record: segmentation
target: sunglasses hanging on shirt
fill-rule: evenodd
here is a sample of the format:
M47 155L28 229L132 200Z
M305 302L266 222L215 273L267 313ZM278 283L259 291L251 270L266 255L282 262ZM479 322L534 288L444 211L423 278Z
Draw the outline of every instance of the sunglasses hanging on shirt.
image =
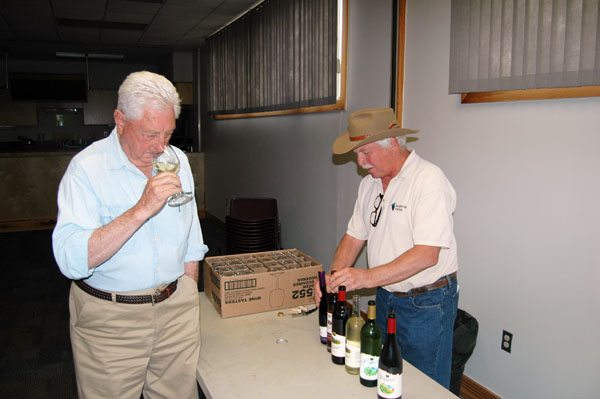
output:
M379 219L381 215L381 205L383 197L383 194L380 193L375 199L374 202L374 210L371 212L370 217L370 222L373 227L376 227L378 223Z

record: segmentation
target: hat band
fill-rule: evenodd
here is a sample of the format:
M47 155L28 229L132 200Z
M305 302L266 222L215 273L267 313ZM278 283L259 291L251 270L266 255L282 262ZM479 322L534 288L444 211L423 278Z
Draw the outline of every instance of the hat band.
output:
M350 137L350 141L360 141L367 138L372 135L362 135L360 136L354 136Z
M370 134L363 135L357 136L353 136L349 137L350 141L360 141L365 139L369 137L374 135L376 133L372 133ZM397 123L393 122L389 125L388 129L398 128L399 127Z

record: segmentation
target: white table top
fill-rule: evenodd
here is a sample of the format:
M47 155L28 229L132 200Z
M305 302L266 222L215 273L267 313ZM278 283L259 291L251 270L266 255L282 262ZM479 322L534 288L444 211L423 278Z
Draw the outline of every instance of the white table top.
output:
M284 309L285 317L278 317L276 311L223 319L219 315L204 293L200 293L202 348L197 373L198 381L208 399L237 399L241 398L256 399L293 399L340 397L347 399L377 397L376 389L362 386L357 375L349 375L344 367L332 363L330 354L319 340L317 311L307 316L291 318ZM447 399L458 398L404 360L403 379L403 399ZM288 343L276 343L279 338L284 338Z

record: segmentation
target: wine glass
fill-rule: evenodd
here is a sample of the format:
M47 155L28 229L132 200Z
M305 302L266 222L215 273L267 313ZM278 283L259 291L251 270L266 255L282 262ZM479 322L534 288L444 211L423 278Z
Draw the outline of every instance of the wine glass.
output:
M176 173L179 171L180 163L179 159L175 151L170 145L166 145L163 152L153 159L153 168L155 173L157 174L161 172L169 172ZM182 192L171 195L167 201L167 204L172 207L184 205L193 199L192 192Z

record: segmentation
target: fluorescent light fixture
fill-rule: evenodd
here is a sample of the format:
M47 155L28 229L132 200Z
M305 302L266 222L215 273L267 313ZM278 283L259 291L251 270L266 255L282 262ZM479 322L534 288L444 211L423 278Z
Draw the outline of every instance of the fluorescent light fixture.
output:
M84 53L66 52L56 52L56 57L63 58L85 58L85 54Z
M92 59L98 59L117 60L121 60L125 57L121 54L110 54L92 53L88 53L87 56Z
M65 52L56 52L56 57L63 58L68 58L83 59L87 57L89 59L94 59L115 60L123 60L124 56L121 54L113 54L91 53Z

